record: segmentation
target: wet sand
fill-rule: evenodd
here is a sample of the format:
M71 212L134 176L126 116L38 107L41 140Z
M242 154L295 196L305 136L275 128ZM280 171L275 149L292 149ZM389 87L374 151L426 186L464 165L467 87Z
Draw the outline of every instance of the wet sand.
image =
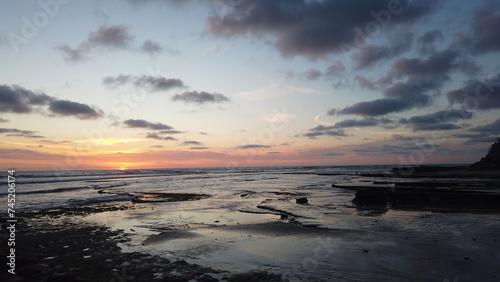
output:
M330 190L313 194L280 192L272 199L242 195L238 198L179 197L185 200L171 201L172 193L152 201L52 209L22 214L17 228L16 263L16 277L2 271L2 281L417 281L500 281L500 219L497 212L451 210L445 211L390 209L367 205L331 204ZM255 203L240 210L233 210L235 201L248 201ZM355 194L338 189L337 197L352 199ZM6 254L6 234L2 233L0 250ZM308 196L309 203L297 204L294 198Z

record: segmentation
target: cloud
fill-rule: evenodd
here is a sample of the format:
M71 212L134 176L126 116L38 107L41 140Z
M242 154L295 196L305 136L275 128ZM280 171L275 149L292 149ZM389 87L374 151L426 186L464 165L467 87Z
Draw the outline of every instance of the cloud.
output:
M159 122L155 123L149 122L145 120L139 119L128 119L123 122L127 127L132 128L145 128L155 130L170 130L174 128L170 126Z
M393 37L387 45L376 46L374 45L369 45L362 48L360 52L354 54L353 59L356 65L355 68L358 69L363 69L374 65L380 61L390 59L410 49L412 45L413 39L413 34L406 32Z
M350 136L341 129L339 129L334 126L328 126L320 125L311 129L306 133L300 135L296 135L296 137L301 137L299 136L307 137L310 139L316 139L316 137L321 136L342 137Z
M11 86L5 85L0 85L0 112L8 112L21 114L22 113L30 113L34 111L37 106L43 106L54 100L56 98L40 93L36 93L19 86L15 85Z
M114 25L112 26L101 26L97 30L92 32L88 35L87 44L90 44L89 48L92 48L96 46L101 46L111 48L122 49L128 47L131 42L133 38L129 31L128 27L121 25Z
M175 88L181 88L185 87L184 83L182 80L174 78L156 77L148 75L138 76L134 76L121 74L116 76L107 76L102 79L102 83L106 86L110 88L114 88L123 86L129 83L133 83L137 87L143 88L149 91L166 91Z
M155 55L160 53L163 52L163 48L160 43L150 40L145 40L143 44L142 44L140 48L142 51L147 53L151 55Z
M190 147L191 150L201 150L210 149L208 147Z
M400 23L411 22L429 13L435 4L431 2L409 1L405 0L399 1L401 5L396 8L397 14L391 14L387 11L388 3L384 0L379 0L360 2L342 0L338 1L318 1L284 0L269 1L265 0L248 0L230 7L230 11L224 15L212 16L206 20L207 27L213 35L227 38L239 35L250 34L257 36L270 35L275 38L274 46L282 55L299 55L311 58L317 58L333 52L340 52L345 44L354 45L357 38L364 36L359 33L365 33L364 28L370 22L377 26L379 30L390 29ZM391 16L391 25L388 26L387 22L377 23L376 17L381 18L381 14Z
M247 144L249 145L244 145L236 147L239 149L251 149L266 148L270 148L272 147L267 145L251 144Z
M146 139L150 139L161 140L174 141L179 139L177 139L169 136L165 137L164 137L156 133L148 133L146 137Z
M500 119L498 119L493 122L486 125L474 127L469 130L475 132L480 132L486 134L496 135L500 135Z
M203 143L196 141L186 141L182 142L182 145L203 145Z
M500 13L498 4L494 1L487 1L484 5L475 11L474 16L471 22L472 36L472 42L473 46L477 52L485 52L500 51L500 38L497 31L500 30Z
M102 79L102 83L106 86L110 88L114 88L117 87L122 86L130 82L133 77L129 75L125 75L121 74L120 75L113 77L114 76L109 76L105 77Z
M461 128L461 127L448 122L457 121L461 119L469 120L473 117L472 113L465 110L457 110L453 109L451 110L444 110L429 114L425 115L414 116L408 119L405 118L400 120L400 124L407 124L413 127L413 131L421 131L444 130L452 130Z
M11 128L0 128L0 134L6 134L6 136L12 137L16 137L35 138L44 138L44 136L36 135L34 131L26 130L22 130Z
M384 98L368 101L359 102L351 106L348 106L342 109L330 109L328 114L352 114L366 116L379 116L409 110L416 107L420 108L430 105L432 101L432 94L438 93L443 84L450 79L449 72L456 70L463 70L462 63L460 59L458 51L446 49L432 54L425 58L400 58L392 65L390 70L386 76L373 83L360 76L355 77L355 80L365 88L374 89L378 87L386 87L382 91ZM407 81L394 81L405 78Z
M455 121L462 119L470 119L474 116L472 113L465 110L457 110L453 109L451 110L446 110L438 111L434 113L425 115L414 116L408 119L408 123L412 123L413 124L417 123L422 124L436 124L444 122Z
M431 53L435 52L435 44L440 41L444 40L444 37L441 31L442 30L433 30L425 33L419 37L417 38L417 42L419 50L420 53L425 54Z
M474 145L478 143L488 143L490 144L496 141L497 137L498 136L490 136L487 134L482 133L470 134L464 133L466 134L457 134L453 135L453 137L460 138L464 138L469 139L464 142L465 145Z
M85 60L88 58L86 54L86 50L84 50L80 48L73 48L66 44L61 44L57 46L56 45L55 49L60 51L63 55L65 61L73 62L77 62Z
M467 82L465 86L459 89L454 90L447 92L447 99L452 104L460 104L467 108L482 110L500 109L500 74L498 74L491 79L486 81L472 80Z
M21 114L25 114L35 112L43 113L46 106L51 116L73 116L80 119L95 119L103 116L103 112L88 105L76 102L65 100L58 100L54 97L41 93L36 93L16 85L12 86L0 85L0 112L7 112Z
M76 47L72 47L67 44L61 44L55 47L55 49L60 51L63 55L65 60L71 62L78 62L86 59L88 54L97 50L116 50L138 48L133 46L134 39L134 35L130 32L130 28L124 25L113 25L111 26L101 26L96 30L90 32L85 39ZM138 47L140 51L152 55L160 53L164 50L158 42L149 39L144 41L142 45Z
M164 91L169 90L175 88L180 88L185 87L185 86L182 80L173 78L158 77L148 76L141 76L136 79L134 83L137 86L143 87L147 89L149 89L153 91Z
M328 112L328 114L333 115L336 113L344 115L353 114L351 115L374 116L379 116L396 112L400 112L412 108L411 104L397 99L391 98L384 98L375 100L359 102L351 106L346 107L342 109L335 111L331 109Z
M80 119L96 119L102 117L103 115L102 111L96 109L92 107L85 104L70 101L66 100L56 100L49 103L49 110L52 114L60 116L74 116Z
M162 134L178 134L183 133L182 131L174 130L163 130L159 132Z
M361 120L353 119L349 119L338 122L334 125L333 124L332 128L342 128L361 127L369 127L389 124L394 122L392 120L385 118L375 118L369 117Z
M133 37L130 33L128 27L121 25L115 25L111 26L101 26L96 30L89 33L86 40L81 42L75 49L66 44L62 44L56 47L56 49L62 52L65 56L65 60L68 61L78 62L86 58L86 54L100 47L105 48L110 50L115 49L123 49L128 48L133 40Z
M182 101L186 103L202 104L209 103L221 103L230 101L230 99L222 94L216 93L210 93L202 91L201 92L197 91L188 91L181 94L177 94L172 97L172 101Z
M0 123L4 123L9 122L9 120L1 118L0 119Z

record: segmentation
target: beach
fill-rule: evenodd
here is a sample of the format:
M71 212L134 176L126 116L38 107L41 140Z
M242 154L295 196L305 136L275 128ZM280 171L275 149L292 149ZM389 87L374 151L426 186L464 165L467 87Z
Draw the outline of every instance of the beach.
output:
M100 172L70 173L63 181L49 182L47 175L21 178L19 201L30 200L31 208L20 212L16 230L16 277L4 271L6 281L381 281L499 281L500 220L496 209L476 207L467 210L462 206L413 206L395 207L354 202L355 191L331 185L370 185L390 179L380 175L390 172L390 167L293 167L281 168L211 169L170 171ZM2 233L2 253L6 253L6 233ZM41 193L45 185L51 185L53 193ZM46 194L59 198L58 206ZM307 204L296 200L307 198ZM75 192L82 198L76 202ZM452 180L440 177L439 182Z

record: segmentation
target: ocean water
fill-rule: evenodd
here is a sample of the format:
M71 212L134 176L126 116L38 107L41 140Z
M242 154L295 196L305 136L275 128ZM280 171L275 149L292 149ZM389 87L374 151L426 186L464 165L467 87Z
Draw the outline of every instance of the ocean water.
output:
M81 206L99 203L106 203L130 201L132 196L125 194L154 193L197 193L210 195L214 198L240 198L241 194L250 193L249 198L254 194L267 194L279 196L279 192L286 192L302 194L320 194L324 192L346 194L330 187L334 183L346 183L359 178L356 174L362 172L385 172L390 170L391 166L344 166L342 167L264 167L228 168L170 169L121 170L52 171L16 171L16 207L17 211L23 211L72 206ZM0 193L0 197L5 198L7 192L5 188ZM317 174L340 174L338 175L319 175Z
M132 241L122 245L123 251L140 251L175 259L184 259L190 262L230 271L246 271L265 270L280 274L292 281L303 281L310 278L323 281L452 281L456 277L461 281L486 281L494 276L499 278L500 250L500 219L498 213L436 212L425 210L406 210L377 206L361 206L353 203L354 191L332 187L332 184L363 184L385 180L371 175L390 171L393 166L322 166L318 167L258 167L236 168L160 169L115 171L48 171L32 172L16 171L16 211L23 211L107 203L130 203L134 197L154 193L176 193L207 194L209 198L193 201L135 203L136 209L95 214L85 217L87 221L104 224L131 234ZM260 230L255 225L264 222L281 222L282 224ZM307 196L308 205L296 204L295 199ZM0 191L0 201L6 202L6 191ZM287 226L300 226L300 232Z

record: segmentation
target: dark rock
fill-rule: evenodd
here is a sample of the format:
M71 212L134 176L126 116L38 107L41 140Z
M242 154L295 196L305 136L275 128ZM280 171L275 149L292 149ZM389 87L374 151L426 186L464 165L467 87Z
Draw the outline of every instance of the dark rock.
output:
M496 169L500 168L500 138L497 138L497 141L493 144L489 150L488 154L478 162L475 163L470 166L473 168L485 169L483 168L491 169Z
M308 199L305 197L301 197L303 198L297 198L296 201L297 204L304 204L308 203Z

